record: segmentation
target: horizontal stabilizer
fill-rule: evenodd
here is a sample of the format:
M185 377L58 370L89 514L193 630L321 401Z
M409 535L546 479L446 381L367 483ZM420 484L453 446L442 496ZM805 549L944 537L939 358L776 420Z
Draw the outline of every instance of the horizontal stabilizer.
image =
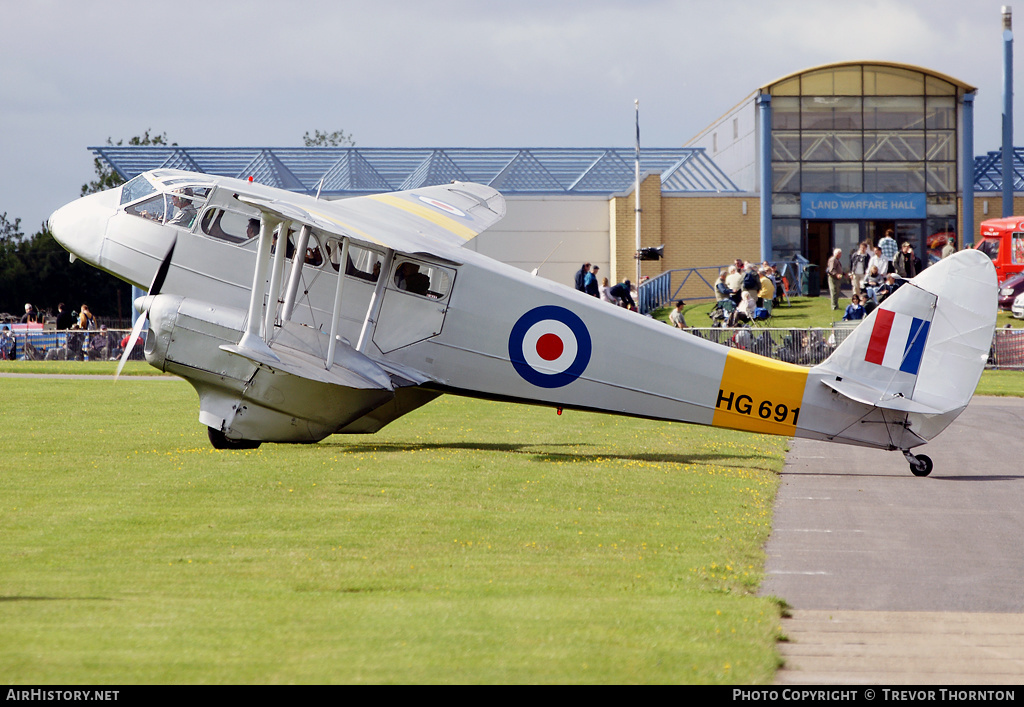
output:
M904 412L911 412L925 414L943 414L957 408L939 409L933 408L905 397L900 394L888 394L884 391L870 386L847 379L837 378L822 380L822 383L839 393L855 401L876 407Z

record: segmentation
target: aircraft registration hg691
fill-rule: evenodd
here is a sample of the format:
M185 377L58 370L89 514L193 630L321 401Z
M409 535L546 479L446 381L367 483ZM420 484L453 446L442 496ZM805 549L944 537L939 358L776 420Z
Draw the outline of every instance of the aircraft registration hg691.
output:
M909 451L936 436L966 407L980 378L994 333L997 283L990 258L969 249L935 264L887 299L821 364L809 369L720 346L485 257L472 249L472 238L504 217L505 203L498 191L477 184L461 183L327 202L241 180L162 169L137 176L121 187L84 197L56 211L48 221L55 238L75 256L137 286L151 283L149 296L137 300L137 334L147 314L152 325L144 349L149 364L188 379L199 395L199 416L216 448L253 448L261 442L315 442L335 433L369 433L446 393L810 438L902 451L916 476L930 473L932 460Z

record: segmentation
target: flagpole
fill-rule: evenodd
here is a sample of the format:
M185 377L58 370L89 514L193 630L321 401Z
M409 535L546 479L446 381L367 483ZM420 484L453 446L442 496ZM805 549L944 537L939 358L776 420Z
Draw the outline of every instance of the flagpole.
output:
M639 100L635 99L636 125L635 172L635 212L636 266L636 287L639 287L641 276L641 262L639 255L641 248L641 218L640 195L640 138L639 115Z

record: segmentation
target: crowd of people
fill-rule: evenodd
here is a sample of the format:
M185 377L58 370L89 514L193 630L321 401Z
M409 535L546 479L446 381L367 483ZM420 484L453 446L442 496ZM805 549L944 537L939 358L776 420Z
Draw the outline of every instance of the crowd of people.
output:
M890 228L874 247L865 241L858 244L857 250L850 255L848 269L843 268L841 248L835 249L826 267L832 311L840 310L839 302L843 280L849 280L853 291L850 304L844 309L843 320L854 321L862 319L894 292L907 280L922 272L924 265L920 257L916 255L913 245L908 240L898 245ZM947 258L957 251L955 238L949 236L941 251L941 258Z
M620 283L611 285L608 278L599 276L600 267L585 261L575 275L575 289L606 302L635 311L637 311L637 305L632 295L637 291L635 286L627 279Z
M78 311L71 310L63 303L58 304L56 315L38 310L32 303L26 303L24 313L20 320L20 324L35 325L44 325L51 320L55 330L64 334L48 338L54 342L51 346L40 346L38 341L26 336L19 342L18 334L5 324L0 331L0 359L13 360L20 356L29 360L110 360L119 358L128 342L129 335L120 336L99 321L87 304L82 304ZM39 332L40 328L28 328L32 332Z

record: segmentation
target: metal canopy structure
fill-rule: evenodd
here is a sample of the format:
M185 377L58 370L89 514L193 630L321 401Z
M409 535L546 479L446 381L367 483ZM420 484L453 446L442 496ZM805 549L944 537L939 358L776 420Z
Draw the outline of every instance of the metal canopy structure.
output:
M989 152L985 155L975 157L974 166L974 188L976 192L1001 192L1003 186L1002 163L1002 149ZM1012 163L1013 185L1013 192L1019 192L1024 191L1024 148L1014 146Z
M628 191L633 187L635 151L631 148L370 148L342 147L276 148L148 146L105 146L88 148L127 181L145 171L160 168L173 168L239 178L292 191L315 194L323 181L321 193L329 197L352 196L446 184L455 180L483 183L508 194L580 194L607 195ZM640 150L640 171L661 173L663 193L706 193L739 192L738 188L701 148L649 148Z

